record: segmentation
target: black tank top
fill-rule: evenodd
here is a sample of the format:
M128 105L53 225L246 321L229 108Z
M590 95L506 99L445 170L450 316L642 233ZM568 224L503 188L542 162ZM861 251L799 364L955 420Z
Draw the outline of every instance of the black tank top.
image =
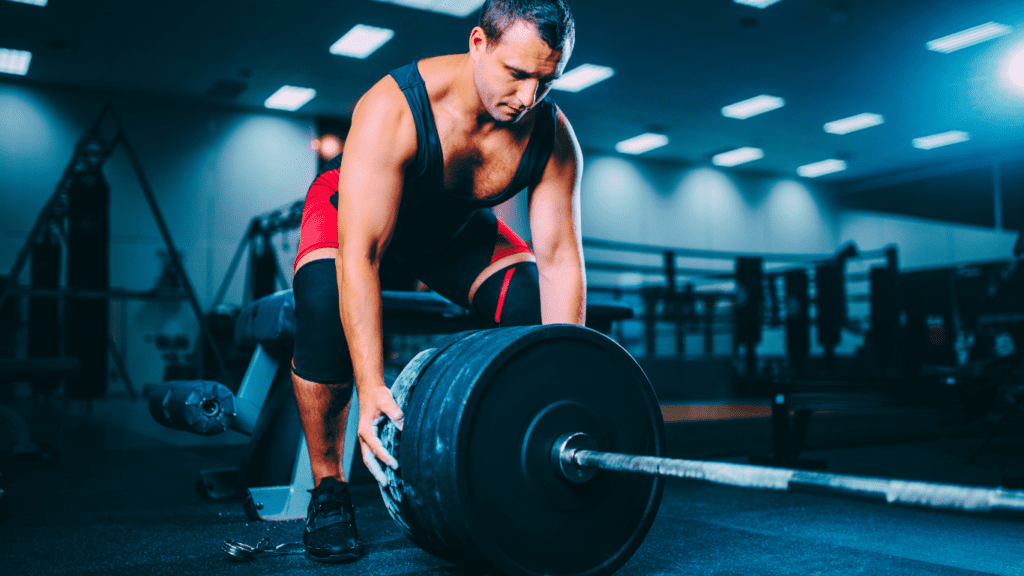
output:
M406 171L401 204L389 250L408 256L430 254L444 247L460 232L476 211L487 210L506 201L525 189L534 187L540 180L553 149L556 129L556 107L547 97L537 104L537 117L529 140L512 182L502 194L490 199L479 199L456 194L445 189L442 150L424 81L414 62L390 72L402 90L410 107L416 127L417 139L417 151L413 161Z

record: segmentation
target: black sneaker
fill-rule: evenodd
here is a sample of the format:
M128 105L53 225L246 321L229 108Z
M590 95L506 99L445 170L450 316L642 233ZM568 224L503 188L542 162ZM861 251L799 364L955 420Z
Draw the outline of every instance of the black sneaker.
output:
M355 522L354 512L347 483L332 477L326 477L312 490L303 537L307 559L328 563L343 563L358 560L361 552L358 542L358 534Z

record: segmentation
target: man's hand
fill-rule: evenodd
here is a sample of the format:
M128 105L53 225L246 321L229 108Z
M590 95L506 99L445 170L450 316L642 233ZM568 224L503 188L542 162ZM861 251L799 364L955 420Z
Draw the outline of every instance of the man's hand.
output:
M390 390L384 385L371 387L369 392L359 394L359 412L358 435L364 463L370 472L380 485L387 485L387 480L379 462L383 462L394 470L398 469L398 462L391 454L386 451L378 436L378 424L385 417L391 419L400 431L403 426L404 416L392 396Z

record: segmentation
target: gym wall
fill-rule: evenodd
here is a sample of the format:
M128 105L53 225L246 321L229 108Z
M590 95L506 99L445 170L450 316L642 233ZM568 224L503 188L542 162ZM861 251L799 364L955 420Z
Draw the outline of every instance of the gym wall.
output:
M936 266L963 261L1008 257L1015 235L989 229L837 207L829 187L796 179L667 164L586 152L581 201L584 236L618 241L713 250L829 254L850 239L866 250L898 244L901 268ZM314 133L313 119L292 115L246 113L156 97L116 97L114 102L136 149L203 305L209 305L251 217L301 198L316 171L316 158L309 145ZM0 83L0 108L13 112L0 118L0 271L9 269L28 231L71 157L73 147L104 102L103 95ZM111 286L142 290L151 288L160 272L160 238L123 150L112 156L105 170L112 192ZM195 335L195 323L186 303L131 302L119 314L130 373L139 386L160 380L163 362L147 336L159 332ZM530 238L526 196L522 195L496 210L520 235ZM591 273L591 283L633 285L643 282L637 275ZM278 248L283 270L290 277L296 238L290 234ZM782 339L767 332L760 352L779 353L785 348ZM732 263L693 259L686 266L731 269ZM226 302L241 302L241 273L227 295ZM856 342L842 344L839 353L851 352Z
M309 144L313 134L313 120L294 115L252 114L155 97L134 96L114 98L115 109L122 119L129 141L136 150L204 309L210 304L251 217L301 199L315 173L316 160ZM0 83L0 197L0 270L9 271L28 232L72 156L75 143L89 127L106 98L102 95ZM137 290L152 289L162 268L157 252L165 247L124 150L117 150L103 169L111 185L111 286ZM120 345L125 348L130 375L137 387L160 381L164 364L153 343L146 336L157 333L186 334L193 343L197 327L187 302L128 302L117 318L123 329ZM241 273L225 301L241 303ZM282 267L290 278L294 244L289 257L281 254Z

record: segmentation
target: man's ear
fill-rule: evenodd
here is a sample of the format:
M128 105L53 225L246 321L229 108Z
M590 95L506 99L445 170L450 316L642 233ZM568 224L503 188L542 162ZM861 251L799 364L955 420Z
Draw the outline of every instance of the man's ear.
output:
M484 30L480 27L476 25L471 32L469 39L469 49L470 57L475 60L479 60L479 54L488 48L488 39Z

